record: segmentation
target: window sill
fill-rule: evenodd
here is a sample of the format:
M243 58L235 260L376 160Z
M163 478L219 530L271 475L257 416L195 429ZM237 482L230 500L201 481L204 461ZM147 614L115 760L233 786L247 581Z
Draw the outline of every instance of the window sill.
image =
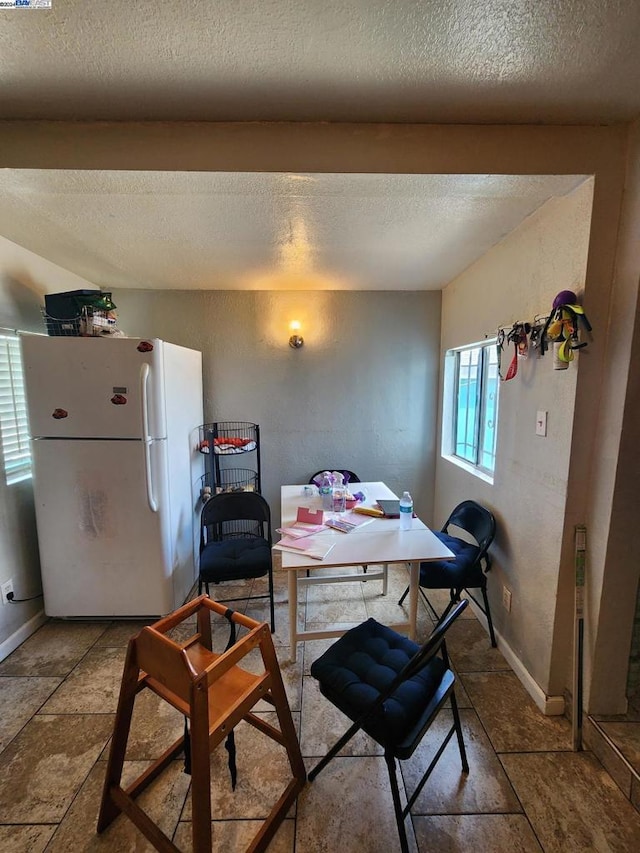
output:
M444 454L442 454L442 458L462 469L468 473L493 486L494 481L494 477L471 464L455 456Z

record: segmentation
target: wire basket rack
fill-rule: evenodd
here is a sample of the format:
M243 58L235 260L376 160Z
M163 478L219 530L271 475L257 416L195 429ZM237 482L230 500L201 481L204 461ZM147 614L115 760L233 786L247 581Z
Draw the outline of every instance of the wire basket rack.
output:
M204 499L223 492L253 491L257 491L258 474L254 470L242 468L224 468L219 471L218 480L214 486L213 478L211 472L206 472L201 478L201 494Z
M45 323L48 336L91 337L111 335L117 330L117 323L106 311L85 306L77 316L66 318L58 318L50 315L45 308L40 309Z
M199 427L199 448L202 453L209 453L213 450L216 455L232 455L251 451L256 449L259 439L259 426L253 423L236 421L227 421L204 424Z

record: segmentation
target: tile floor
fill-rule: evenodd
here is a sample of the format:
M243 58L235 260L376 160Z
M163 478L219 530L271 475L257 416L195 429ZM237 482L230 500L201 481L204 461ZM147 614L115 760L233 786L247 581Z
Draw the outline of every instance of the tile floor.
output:
M459 678L457 690L470 764L469 776L462 776L454 742L447 747L432 777L414 805L408 830L413 851L514 851L518 852L640 851L640 816L590 752L571 753L569 724L564 718L545 718L537 710L498 650L491 649L483 628L469 608L451 630L448 648ZM121 816L100 838L94 832L126 643L140 623L122 622L65 623L50 621L0 665L0 852L5 853L68 853L72 851L145 851L153 849L131 823ZM363 734L352 741L302 794L270 846L275 853L392 853L399 849L386 770L379 748ZM243 851L280 791L287 771L281 748L244 723L237 728L239 782L232 794L222 748L213 757L214 850ZM305 761L309 768L345 728L345 719L321 696L308 670L330 641L301 643L296 664L289 662L286 577L278 573L276 646ZM298 606L307 623L325 627L329 620L347 627L371 615L381 620L399 621L397 599L406 584L406 570L393 566L388 598L380 596L380 582L309 587ZM136 706L125 771L133 778L181 732L182 717L145 691ZM178 760L140 797L140 803L182 850L191 850L189 779ZM433 751L429 735L401 771L409 790ZM233 587L239 609L260 620L267 616L267 603L247 601L250 585ZM430 630L431 620L421 607L419 624L422 637ZM265 707L259 711L269 719L275 715ZM434 728L445 727L447 711Z

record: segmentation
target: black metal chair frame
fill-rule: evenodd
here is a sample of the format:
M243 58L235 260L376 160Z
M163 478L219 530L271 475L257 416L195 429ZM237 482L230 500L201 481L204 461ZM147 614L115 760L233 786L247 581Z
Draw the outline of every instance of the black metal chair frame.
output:
M419 588L420 593L427 606L436 619L444 618L454 605L461 600L461 592L465 591L487 618L492 648L497 646L487 593L486 575L491 567L491 560L488 550L495 536L496 524L493 514L487 509L475 501L468 500L462 502L456 506L443 526L441 532L448 533L449 526L454 526L466 531L476 538L473 530L469 529L462 523L462 517L468 509L481 514L487 525L487 530L484 536L476 539L479 549L474 565L481 565L482 583L479 588L482 594L483 604L479 602L467 586L450 587L450 600L446 608L441 615L435 610L423 588ZM409 591L408 585L398 602L401 606Z
M427 640L405 666L389 686L350 727L308 774L308 781L312 782L315 778L349 741L376 713L401 684L415 675L440 653L446 667L439 686L418 722L402 743L395 744L378 741L383 748L391 786L394 809L400 840L402 853L408 853L409 849L405 826L406 818L454 733L457 738L463 772L468 774L469 768L454 688L455 677L450 667L445 641L445 633L469 603L463 599L448 613L442 617ZM407 804L402 808L396 772L396 759L405 760L411 756L442 708L448 697L450 699L453 718L453 723L414 791L407 800Z
M268 542L270 559L267 570L269 592L264 594L250 596L251 600L269 598L271 631L275 632L275 616L273 582L271 515L269 504L258 492L224 492L213 496L204 504L201 514L200 541L200 556L209 542L222 541L227 539L250 538L260 537ZM199 570L198 589L200 595L204 584L206 594L210 596L209 585L216 582L204 580ZM223 604L236 599L216 599Z
M354 472L341 468L326 468L318 471L309 478L309 484L314 484L315 478L322 474L326 471L334 471L349 475L348 483L357 483L361 481Z

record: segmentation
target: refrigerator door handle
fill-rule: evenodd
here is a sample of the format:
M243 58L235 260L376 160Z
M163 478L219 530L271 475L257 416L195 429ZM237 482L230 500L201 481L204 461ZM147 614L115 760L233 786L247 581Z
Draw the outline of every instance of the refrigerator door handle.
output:
M148 400L148 380L150 368L148 363L144 363L141 367L140 377L141 395L141 409L143 436L146 486L148 505L152 512L158 512L158 504L155 498L154 493L151 466L151 444L152 440L150 436L149 425Z

